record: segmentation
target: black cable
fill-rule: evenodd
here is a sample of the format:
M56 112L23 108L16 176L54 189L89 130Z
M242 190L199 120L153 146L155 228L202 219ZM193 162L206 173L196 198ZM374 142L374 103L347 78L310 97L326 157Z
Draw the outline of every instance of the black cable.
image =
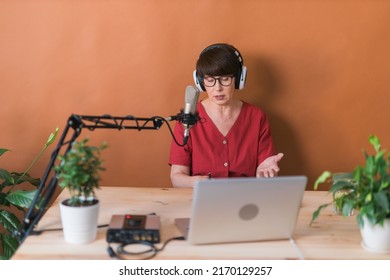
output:
M62 228L48 228L50 229L34 230L31 232L31 235L39 235L43 233L43 232L50 231L60 231L64 229ZM107 227L110 225L106 224L102 224L104 225L99 225L96 227L101 228Z
M144 260L151 259L157 255L160 252L164 250L168 243L174 240L186 240L183 236L179 237L174 237L169 239L164 242L161 248L157 248L154 243L146 241L134 241L120 244L117 249L117 252L111 247L109 242L108 245L107 252L111 258L115 258L121 260L127 260L122 256L133 256L148 255L142 258L139 258L139 260ZM133 245L143 245L149 248L142 251L133 252L126 249L126 247ZM29 234L34 235L39 235L44 232L51 231L60 231L64 228L48 228L50 229L34 230ZM110 224L103 224L98 226L98 228L108 227Z
M181 236L182 237L174 237L169 239L164 242L161 248L157 248L154 243L146 241L134 241L120 244L118 247L116 253L115 251L110 245L108 242L108 246L107 251L109 255L111 258L115 258L121 260L128 260L128 258L122 256L135 256L146 255L146 256L142 258L138 258L137 260L146 260L151 259L156 256L159 252L163 251L167 244L172 241L175 240L185 240L185 238ZM131 246L133 245L143 245L147 247L148 249L141 251L134 252L127 250L126 249L127 246Z
M173 132L169 123L166 119L162 118L162 121L166 123L170 132L171 135L174 141L178 146L183 147L187 144L186 143L180 144L176 138ZM204 122L205 120L206 119L198 118L198 116L196 116L197 120L197 122Z
M183 147L186 145L184 144L180 144L176 138L170 125L168 121L164 119L163 118L163 123L164 121L167 125L172 138L173 138L174 141L178 146Z

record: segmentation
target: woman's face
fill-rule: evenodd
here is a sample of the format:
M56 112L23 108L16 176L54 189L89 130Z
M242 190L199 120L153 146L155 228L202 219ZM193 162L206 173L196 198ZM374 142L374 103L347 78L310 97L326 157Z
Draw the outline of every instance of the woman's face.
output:
M232 101L235 90L235 78L232 76L204 76L204 83L207 94L210 101L218 105L227 105Z

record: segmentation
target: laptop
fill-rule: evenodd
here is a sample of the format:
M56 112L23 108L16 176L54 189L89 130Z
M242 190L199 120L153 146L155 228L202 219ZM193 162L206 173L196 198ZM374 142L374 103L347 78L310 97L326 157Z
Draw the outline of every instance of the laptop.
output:
M279 176L271 178L235 178L213 179L198 181L194 188L192 196L192 210L190 218L181 218L175 219L175 224L189 243L194 244L228 243L273 240L288 239L292 237L300 208L307 181L307 176Z

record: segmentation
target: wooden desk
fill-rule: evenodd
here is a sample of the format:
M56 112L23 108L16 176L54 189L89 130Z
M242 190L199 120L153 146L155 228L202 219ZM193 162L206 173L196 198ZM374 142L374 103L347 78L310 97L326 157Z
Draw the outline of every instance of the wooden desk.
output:
M306 191L303 200L295 232L294 239L299 250L289 240L212 245L190 245L185 241L172 241L153 259L221 259L327 259L390 259L390 255L374 253L364 250L360 245L361 239L355 216L345 218L334 214L331 208L324 210L319 219L313 226L309 228L309 223L313 212L321 204L328 202L331 198L325 191ZM144 214L155 213L161 217L161 236L162 242L172 237L181 236L174 223L174 218L190 216L192 189L172 188L144 188L104 187L97 193L101 203L99 218L99 224L108 224L113 214ZM38 236L28 236L12 258L16 260L29 259L110 259L107 253L106 232L107 228L99 228L97 240L89 244L81 245L68 244L64 241L62 231L51 231L45 232ZM68 195L66 193L62 193L40 222L37 229L47 229L61 227L60 216L58 202ZM161 247L162 243L156 246Z

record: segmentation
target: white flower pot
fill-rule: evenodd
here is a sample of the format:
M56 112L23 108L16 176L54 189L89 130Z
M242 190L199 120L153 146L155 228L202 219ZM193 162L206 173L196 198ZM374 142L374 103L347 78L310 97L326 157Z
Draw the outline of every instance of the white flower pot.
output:
M365 249L373 252L382 253L386 253L386 254L390 253L390 219L385 219L384 226L378 225L373 225L368 221L366 217L363 217L364 224L363 228L360 229L363 241L362 245Z
M64 236L65 241L69 243L78 244L82 244L89 243L95 240L97 235L98 216L99 210L99 202L92 205L79 207L75 206L69 206L61 202L60 205L61 218Z

